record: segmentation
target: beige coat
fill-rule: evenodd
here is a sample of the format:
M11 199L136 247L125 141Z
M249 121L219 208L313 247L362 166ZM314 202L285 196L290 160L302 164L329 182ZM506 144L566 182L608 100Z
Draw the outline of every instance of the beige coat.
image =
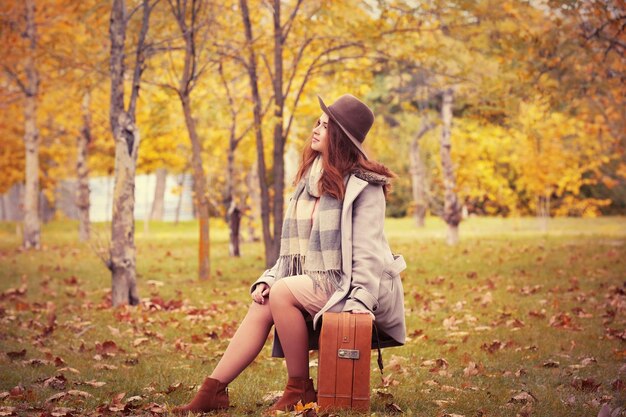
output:
M403 288L399 273L407 267L402 255L393 255L383 231L386 203L381 183L385 182L385 177L369 172L351 174L347 182L341 217L342 279L341 288L334 293L323 308L316 314L309 326L309 344L312 349L317 348L317 340L319 333L319 321L325 311L336 312L358 310L368 310L373 313L380 336L380 347L404 345L406 335ZM251 293L258 283L266 283L271 287L274 282L275 266L267 270L262 275L251 287ZM279 339L274 337L273 356L283 357Z

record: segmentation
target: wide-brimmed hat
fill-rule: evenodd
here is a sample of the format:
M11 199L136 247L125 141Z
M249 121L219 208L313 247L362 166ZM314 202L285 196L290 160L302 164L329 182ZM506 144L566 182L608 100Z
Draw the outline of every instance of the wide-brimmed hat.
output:
M349 94L344 94L331 105L327 107L320 96L318 95L319 102L322 109L346 134L351 141L363 155L367 160L368 158L362 146L364 140L374 121L374 115L371 109L365 104L355 97Z

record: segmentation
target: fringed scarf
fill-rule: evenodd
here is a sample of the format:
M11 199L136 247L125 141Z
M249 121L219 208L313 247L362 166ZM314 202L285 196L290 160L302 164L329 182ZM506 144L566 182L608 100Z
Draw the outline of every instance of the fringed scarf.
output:
M322 158L320 154L314 161L309 170L299 183L288 206L284 220L281 238L280 254L275 278L279 279L288 276L306 274L314 280L315 289L322 288L329 294L338 289L341 282L341 237L340 222L342 206L342 201L326 194L320 195L319 184L322 174ZM311 216L318 198L319 202L317 214L312 221Z

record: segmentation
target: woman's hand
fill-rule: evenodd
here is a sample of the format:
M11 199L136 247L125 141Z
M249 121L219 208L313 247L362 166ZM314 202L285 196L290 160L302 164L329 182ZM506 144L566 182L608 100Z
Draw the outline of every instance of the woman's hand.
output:
M373 313L368 310L352 310L351 312L355 314L368 314L371 316L372 320L375 320L375 317Z
M260 304L264 304L265 298L266 297L268 296L270 291L270 287L265 283L261 283L257 284L254 290L251 295L253 300L257 303Z

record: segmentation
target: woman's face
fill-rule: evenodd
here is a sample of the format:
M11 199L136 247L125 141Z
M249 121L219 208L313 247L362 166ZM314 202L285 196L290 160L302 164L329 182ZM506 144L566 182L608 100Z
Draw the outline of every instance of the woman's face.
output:
M323 112L317 122L316 126L313 130L311 148L316 151L321 152L326 147L328 138L328 121L329 119L327 114Z

